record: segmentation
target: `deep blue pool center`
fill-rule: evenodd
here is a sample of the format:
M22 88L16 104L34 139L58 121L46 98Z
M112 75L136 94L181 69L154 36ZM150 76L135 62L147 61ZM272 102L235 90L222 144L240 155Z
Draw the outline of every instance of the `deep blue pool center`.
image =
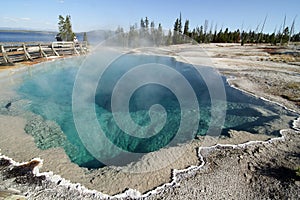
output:
M89 100L94 103L97 119L110 141L126 151L144 153L155 151L168 145L174 138L180 124L181 115L180 104L175 94L168 88L158 84L147 84L137 89L130 98L129 107L130 115L133 121L142 127L151 123L148 110L152 105L157 104L163 106L167 114L167 119L160 132L150 138L139 138L126 133L119 128L112 115L111 104L112 92L118 80L127 72L136 66L151 63L163 64L171 67L183 75L192 87L196 95L201 113L197 132L192 137L199 135L205 135L211 122L211 101L208 88L203 79L204 73L200 74L192 65L176 61L174 58L158 56L140 55L134 55L126 54L115 60L104 72L98 84L96 96ZM97 168L105 166L90 154L82 143L75 127L72 111L72 94L75 78L84 58L74 58L42 64L31 72L31 76L26 75L17 90L20 96L29 101L27 110L40 117L28 120L31 125L24 129L34 136L38 146L43 149L59 146L63 147L72 161L83 167L92 168ZM282 116L295 117L295 114L281 107L246 94L229 86L225 78L223 78L226 94L226 102L227 106L225 124L220 124L221 134L226 135L230 129L246 131L256 134L267 134L278 135L280 129L274 129L272 124L280 122ZM190 141L191 135L178 138L178 144ZM118 165L124 165L133 160L123 160ZM37 127L45 124L50 127L46 128ZM205 70L204 66L196 66ZM57 126L51 128L52 124ZM55 123L45 123L50 121ZM189 130L185 131L189 134Z

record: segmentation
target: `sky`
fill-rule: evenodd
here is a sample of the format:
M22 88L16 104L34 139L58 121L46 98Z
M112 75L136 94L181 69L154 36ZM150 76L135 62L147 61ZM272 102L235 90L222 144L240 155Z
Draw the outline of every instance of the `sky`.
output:
M188 19L190 23L190 28L203 25L206 19L209 23L209 29L212 25L212 29L228 28L232 30L238 29L247 31L252 30L256 30L259 24L259 32L266 17L266 21L264 31L270 33L280 30L286 15L286 26L291 27L292 21L296 16L295 33L300 32L300 0L216 0L212 1L194 0L42 0L5 0L1 2L0 23L0 27L18 28L34 30L52 30L57 31L58 15L70 15L74 32L84 32L101 29L108 30L114 30L119 26L123 27L126 31L130 25L139 24L140 20L147 16L150 21L154 21L157 27L160 22L164 30L172 29L175 21L181 12L183 21Z

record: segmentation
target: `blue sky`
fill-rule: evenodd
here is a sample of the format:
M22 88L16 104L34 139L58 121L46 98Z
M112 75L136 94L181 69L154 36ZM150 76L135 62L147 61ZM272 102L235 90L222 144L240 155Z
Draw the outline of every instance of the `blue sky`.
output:
M300 0L215 0L213 1L191 0L94 0L6 0L1 2L0 23L0 27L21 28L43 30L57 30L58 15L72 15L73 31L78 32L100 29L108 29L115 30L119 24L126 29L135 23L139 23L140 19L147 16L151 21L153 20L156 24L161 23L164 29L173 28L173 24L181 11L183 20L190 19L190 27L202 26L207 18L209 24L213 23L213 29L217 23L217 29L228 27L233 30L242 28L247 31L250 29L255 30L258 24L262 25L265 17L267 14L267 19L264 32L273 32L276 27L278 31L282 25L285 14L286 16L286 25L290 26L296 15L295 33L300 31Z

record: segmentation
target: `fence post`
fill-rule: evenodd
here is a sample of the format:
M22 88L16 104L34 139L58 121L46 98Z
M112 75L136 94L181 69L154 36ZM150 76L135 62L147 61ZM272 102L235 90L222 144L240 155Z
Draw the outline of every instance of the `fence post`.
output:
M52 42L51 48L53 52L56 56L60 56L59 55L55 49L54 48L54 42Z
M47 59L47 57L46 53L42 50L41 44L39 44L39 48L40 56L42 57L46 57Z
M78 56L79 54L79 53L76 48L76 44L77 43L73 42L73 47L74 51Z
M25 59L28 60L33 61L33 60L30 55L27 51L25 44L26 43L23 43L23 47Z
M3 45L0 45L0 50L2 54L3 59L5 63L13 64L12 60L9 58L5 50Z
M80 53L85 55L86 53L83 48L82 43L78 44L80 45Z
M88 53L88 43L89 42L85 41L82 43L84 44L83 49L85 53Z

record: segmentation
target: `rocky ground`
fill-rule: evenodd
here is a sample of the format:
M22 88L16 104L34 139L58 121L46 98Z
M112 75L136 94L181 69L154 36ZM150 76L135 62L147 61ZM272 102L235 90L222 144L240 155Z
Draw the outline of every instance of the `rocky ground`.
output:
M185 147L187 152L185 158L162 172L157 172L159 176L152 173L138 177L148 181L138 185L130 182L131 188L140 190L145 195L133 190L128 190L120 186L124 177L118 170L96 174L100 177L91 180L100 185L106 176L113 180L105 184L113 188L115 184L119 192L126 191L125 193L115 196L108 196L96 191L89 191L78 184L71 184L57 176L42 175L38 178L32 171L33 166L40 165L39 161L32 161L31 165L20 168L16 168L17 164L5 157L0 158L0 199L10 198L49 199L92 199L115 198L178 199L300 199L300 181L295 169L300 167L300 147L299 126L300 122L293 128L282 131L283 138L276 140L271 140L266 137L256 138L247 134L237 136L234 134L230 137L218 143L242 143L252 140L264 140L268 141L235 146L217 146L213 148L206 148L201 145L201 139ZM170 46L166 49L165 54L197 64L203 63L203 59L211 66L213 66L229 78L230 84L247 92L279 103L300 114L299 102L300 96L300 81L299 50L295 47L288 49L277 48L266 46L250 46L210 44L204 45L200 54L195 46L189 45ZM183 169L191 164L196 166L187 170L173 172L173 177L170 169ZM151 192L153 188L166 182L171 182L156 189ZM107 186L107 193L116 194L110 190ZM89 187L92 183L86 182L85 186ZM124 180L131 180L126 175ZM6 156L10 151L3 152ZM88 174L89 179L94 175ZM294 52L286 55L285 52ZM158 181L154 178L160 177Z
M245 147L225 147L219 146L213 149L207 150L203 149L201 153L204 157L206 163L202 169L196 171L191 174L183 174L178 187L174 187L166 188L163 192L153 195L148 199L299 199L300 192L299 188L300 184L300 177L296 175L295 169L299 166L300 162L299 155L299 133L292 131L285 131L286 137L284 141L279 140L274 142L262 143L254 145L250 145Z
M300 177L296 173L296 169L299 169L300 159L299 130L290 129L283 132L285 137L283 141L279 140L274 142L270 142L251 145L242 148L222 147L218 147L203 153L206 163L202 169L190 175L183 175L184 177L180 182L180 186L166 189L165 191L159 194L154 195L149 199L264 199L300 199ZM300 59L299 48L285 49L263 46L252 46L242 47L238 45L208 45L203 48L211 58L213 64L220 72L230 78L229 82L234 86L250 93L279 103L299 113L300 87L300 70L299 61ZM295 52L286 56L285 52Z

